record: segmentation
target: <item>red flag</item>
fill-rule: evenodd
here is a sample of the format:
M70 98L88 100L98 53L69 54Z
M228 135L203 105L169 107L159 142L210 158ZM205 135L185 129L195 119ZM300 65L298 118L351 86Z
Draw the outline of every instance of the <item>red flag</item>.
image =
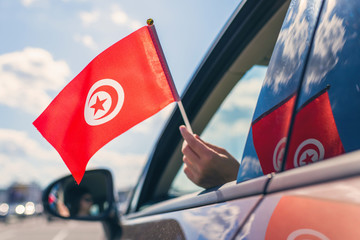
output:
M266 174L279 171L281 167L287 141L287 137L292 114L295 101L295 96L291 96L291 97L285 100L275 107L253 122L252 126L253 136L253 143L261 165L263 173Z
M178 97L155 30L154 26L145 26L124 38L107 49L92 60L55 98L41 115L32 123L59 153L78 184L83 176L89 159L102 147L114 138L153 115L172 102L177 101Z
M311 239L325 240L332 239L360 239L360 228L358 227L359 223L360 209L359 205L355 204L337 201L323 200L307 197L287 196L283 196L273 212L267 227L265 238L270 240L275 239L286 239L290 240Z
M325 92L321 92L314 97L299 110L296 116L291 137L289 149L286 164L286 169L297 167L328 158L344 153L344 149L339 135L331 108L328 92L325 89Z

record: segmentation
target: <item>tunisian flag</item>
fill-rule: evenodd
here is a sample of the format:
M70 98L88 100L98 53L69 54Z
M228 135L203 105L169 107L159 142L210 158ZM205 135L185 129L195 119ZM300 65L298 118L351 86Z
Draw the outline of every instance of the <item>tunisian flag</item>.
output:
M55 98L46 109L33 123L39 131L59 153L78 184L80 183L89 160L100 148L116 137L132 127L153 115L172 102L179 100L174 84L153 25L143 27L111 46L92 60Z
M281 168L284 155L291 118L295 102L296 96L292 95L264 114L257 119L252 123L253 141L256 152L258 156L263 173L266 174L279 171Z
M339 155L345 152L338 132L332 111L328 94L327 89L324 89L302 106L296 115L291 136L289 149L286 164L286 169L297 167Z

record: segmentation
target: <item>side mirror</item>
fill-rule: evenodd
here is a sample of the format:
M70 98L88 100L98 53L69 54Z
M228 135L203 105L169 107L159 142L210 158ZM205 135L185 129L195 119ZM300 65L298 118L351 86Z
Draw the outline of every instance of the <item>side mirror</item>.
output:
M103 220L109 216L114 204L113 184L111 172L107 170L89 170L91 171L86 171L80 185L77 184L71 175L62 178L52 183L44 190L42 199L44 208L45 211L50 214L61 218L85 220Z

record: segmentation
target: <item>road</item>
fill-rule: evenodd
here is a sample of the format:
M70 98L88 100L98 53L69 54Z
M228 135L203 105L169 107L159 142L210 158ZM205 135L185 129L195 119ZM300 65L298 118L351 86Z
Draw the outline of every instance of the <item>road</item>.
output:
M97 222L73 221L54 220L49 222L43 217L34 217L20 220L18 219L11 219L8 223L4 223L0 222L0 240L21 240L25 239L30 240L91 240L104 240L105 238L102 227L101 223Z

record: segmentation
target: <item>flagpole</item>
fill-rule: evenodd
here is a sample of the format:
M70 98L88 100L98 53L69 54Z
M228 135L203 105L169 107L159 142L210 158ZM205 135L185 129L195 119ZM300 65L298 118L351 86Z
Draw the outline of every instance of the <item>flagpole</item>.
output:
M166 70L167 76L166 76L169 82L169 85L176 102L177 102L179 108L186 127L191 134L193 134L193 132L189 121L182 103L177 91L174 83L168 66L163 52L159 41L157 35L154 25L153 26L154 22L150 17L147 21L148 26L150 26L150 32L151 36L156 43L159 43L155 46L158 46L157 51L158 49L158 53L163 60L163 62L162 63Z
M193 133L190 123L188 119L184 108L181 100L178 100L177 103L179 108L184 121L186 127L191 134L193 134Z

